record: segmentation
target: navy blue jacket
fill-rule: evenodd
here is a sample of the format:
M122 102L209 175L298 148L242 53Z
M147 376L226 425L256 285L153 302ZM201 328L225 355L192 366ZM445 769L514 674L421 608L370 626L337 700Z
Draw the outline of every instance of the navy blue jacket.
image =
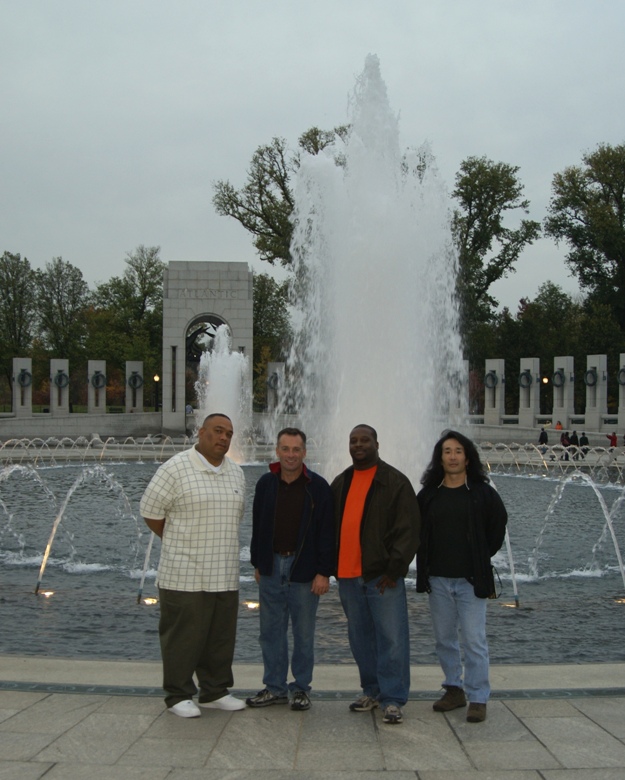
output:
M333 499L329 484L319 475L311 471L304 465L305 497L303 513L300 526L296 552L289 579L295 582L311 582L317 574L329 577L335 573L335 535ZM257 482L253 504L253 527L251 545L251 564L264 576L271 576L273 568L273 546L275 513L278 488L280 477L280 463L271 463L269 473L263 475Z

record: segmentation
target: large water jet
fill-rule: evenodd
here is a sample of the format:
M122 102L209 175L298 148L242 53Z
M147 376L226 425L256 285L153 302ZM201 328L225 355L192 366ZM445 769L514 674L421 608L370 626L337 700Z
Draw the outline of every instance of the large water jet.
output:
M296 310L295 337L288 365L289 391L282 408L297 407L305 432L321 445L321 470L331 478L346 464L348 430L363 421L378 429L382 456L417 481L440 431L459 410L458 380L463 374L454 290L456 266L449 225L449 200L428 146L401 151L398 119L391 110L377 57L369 55L353 94L349 135L317 155L303 155L295 186L295 225L292 253L294 258Z

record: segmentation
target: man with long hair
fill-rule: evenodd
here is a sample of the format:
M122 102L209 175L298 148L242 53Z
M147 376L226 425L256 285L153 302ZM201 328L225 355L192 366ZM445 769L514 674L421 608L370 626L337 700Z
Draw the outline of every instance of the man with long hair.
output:
M445 693L433 706L434 711L443 712L466 706L468 696L467 722L478 723L486 719L486 706L490 695L488 646L486 636L486 598L496 598L491 558L500 548L504 540L507 514L499 494L489 483L475 445L464 434L449 430L435 445L431 461L421 479L423 487L418 496L422 519L421 541L417 555L417 592L428 592L438 658L445 676L443 686ZM464 685L461 649L464 657Z

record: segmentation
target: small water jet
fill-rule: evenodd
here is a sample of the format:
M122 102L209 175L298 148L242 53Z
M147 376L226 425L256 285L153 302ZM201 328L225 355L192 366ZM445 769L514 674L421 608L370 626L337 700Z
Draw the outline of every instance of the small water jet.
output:
M546 531L556 508L561 501L565 490L567 486L576 482L586 484L595 494L605 522L600 536L592 549L593 558L589 566L590 570L598 552L603 546L609 532L613 545L618 564L618 568L625 588L625 570L618 540L615 531L613 519L619 512L625 500L625 493L622 491L609 510L607 506L605 499L595 483L588 475L581 472L576 471L560 479L546 513L544 522L529 559L530 566L529 571L530 577L538 578L538 554Z
M55 541L64 570L77 572L114 568L131 571L136 568L137 556L143 557L142 537L147 536L146 529L140 521L121 482L100 465L62 468L25 466L13 464L0 468L0 556L5 565L29 566L36 565L40 568L34 594L39 593L44 573L49 562ZM78 553L78 545L88 541L90 536L97 538L97 544L89 551L96 559L89 560ZM53 519L44 549L35 542L35 536L41 541L41 530L49 521L50 515ZM59 488L63 496L59 504ZM61 544L57 539L61 530Z
M158 658L157 615L154 580L160 541L151 535L139 516L139 500L158 463L133 462L103 466L25 467L9 466L0 471L0 584L3 604L3 619L10 628L0 634L0 652L140 659ZM488 604L491 652L494 663L546 663L580 661L623 660L622 637L617 627L622 624L623 581L596 487L606 507L620 548L625 544L625 499L622 486L592 486L583 480L560 477L508 476L496 474L493 479L509 510L510 543L522 607L514 610L512 579L508 558L502 551L495 560L503 585L502 597ZM257 588L249 559L252 499L257 478L267 469L263 465L246 466L246 514L241 530L240 606L237 660L248 663L258 662ZM349 650L335 586L320 607L318 633L318 662L348 662ZM409 604L412 639L411 657L414 663L435 662L425 599L416 595L409 585ZM63 508L37 599L31 596L52 527ZM83 471L98 471L83 479ZM551 507L555 492L560 499Z
M211 350L203 353L201 357L195 389L199 407L196 413L196 422L198 427L208 414L221 412L229 416L233 423L234 435L229 454L236 462L242 462L245 457L246 442L250 434L252 418L252 402L249 378L249 362L247 357L241 353L232 351L230 330L227 325L222 325L217 328Z
M64 436L62 440L52 439L47 440L22 438L0 442L0 462L5 464L41 466L62 466L70 464L110 463L133 460L140 462L152 460L160 461L190 446L191 440L186 436L175 439L159 434L139 438L127 437L121 442L110 436L104 440L94 435L89 441L83 436L79 436L74 439Z

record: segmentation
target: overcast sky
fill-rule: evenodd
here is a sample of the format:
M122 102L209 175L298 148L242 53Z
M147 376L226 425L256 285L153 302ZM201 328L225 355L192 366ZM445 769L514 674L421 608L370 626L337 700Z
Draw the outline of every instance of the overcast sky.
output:
M541 221L545 217L552 177L601 143L625 143L625 1L609 0L314 0L0 0L0 136L0 249L26 256L36 268L59 256L81 269L90 286L124 272L126 254L140 244L161 246L162 260L246 261L256 270L271 270L257 259L248 234L237 222L213 213L213 182L226 178L240 188L254 149L280 135L295 147L299 134L313 125L328 129L347 120L347 100L369 52L378 55L391 106L399 115L402 147L429 141L449 190L462 160L474 154L518 166L533 218ZM515 274L492 289L497 298L515 311L520 297L533 297L541 283L551 279L570 293L578 290L563 261L565 249L544 238L522 255Z

